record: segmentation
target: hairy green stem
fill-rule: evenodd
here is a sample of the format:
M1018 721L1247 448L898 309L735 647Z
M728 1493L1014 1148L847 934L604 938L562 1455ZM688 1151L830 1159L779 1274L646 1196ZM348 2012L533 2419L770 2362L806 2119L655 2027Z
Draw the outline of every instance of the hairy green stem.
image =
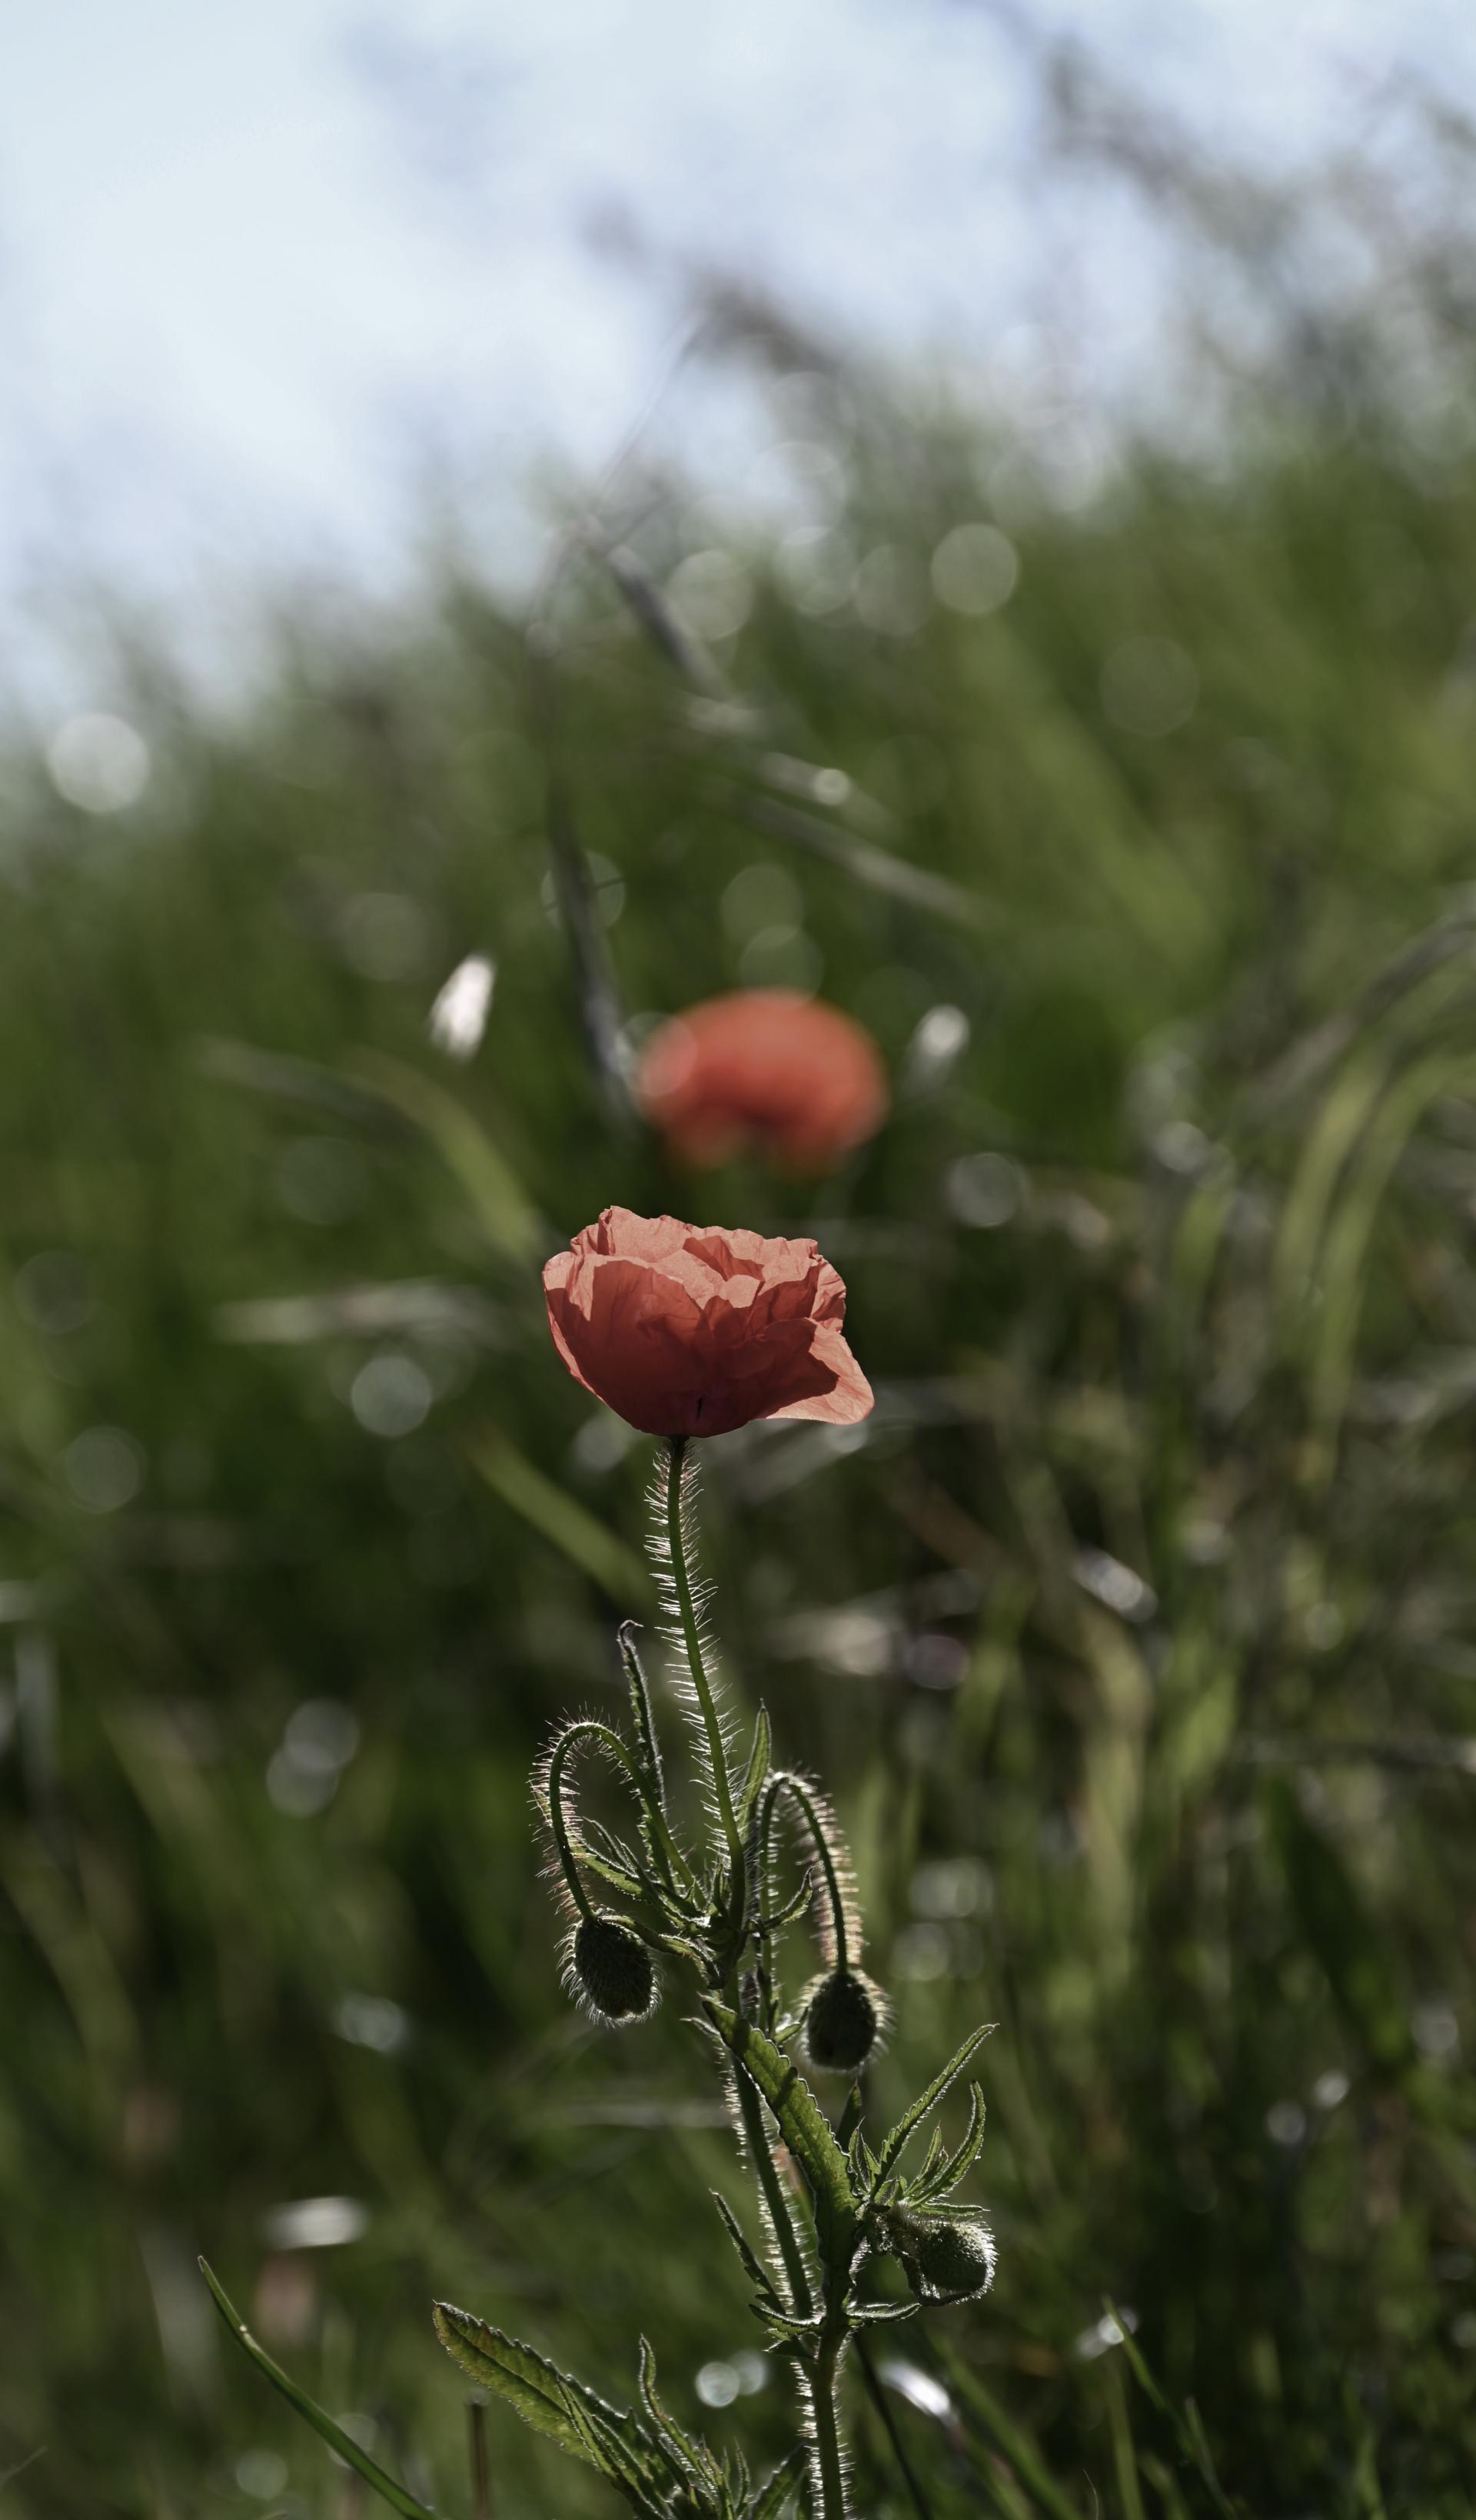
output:
M598 1728L575 1726L562 1734L555 1747L548 1769L547 1793L551 1826L561 1868L568 1890L581 1917L587 1922L593 1917L593 1912L577 1867L563 1808L563 1771L576 1740Z
M769 2143L761 2099L740 2066L732 2068L747 2145L764 2201L790 2289L790 2307L797 2318L807 2318L812 2315L813 2301L803 2252Z
M668 1550L682 1640L712 1764L717 1806L733 1868L735 1886L742 1882L744 1855L735 1813L720 1724L703 1659L699 1628L687 1567L681 1510L681 1486L686 1438L669 1438L666 1503Z
M618 1733L596 1719L581 1719L570 1725L559 1736L549 1763L547 1789L551 1824L562 1871L571 1894L582 1917L590 1918L592 1912L578 1873L563 1808L563 1771L574 1748L580 1740L594 1740L619 1762L628 1776L649 1818L669 1864L678 1867L692 1890L697 1890L694 1876L671 1837L664 1817L647 1792L641 1766Z
M827 2334L807 2372L814 2460L815 2520L851 2520L836 2405L836 2384L843 2334Z
M780 1793L787 1793L801 1810L814 1844L825 1878L832 1922L835 1966L843 1973L850 1967L845 1910L832 1851L810 1796L802 1780L786 1772L773 1777L766 1788L761 1823L761 1876L767 1878L768 1837L774 1807Z

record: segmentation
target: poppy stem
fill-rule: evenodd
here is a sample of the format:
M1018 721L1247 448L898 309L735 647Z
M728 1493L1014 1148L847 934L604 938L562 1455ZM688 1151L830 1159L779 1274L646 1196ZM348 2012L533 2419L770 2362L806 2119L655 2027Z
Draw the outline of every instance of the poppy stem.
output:
M838 2365L845 2335L827 2331L826 2337L807 2370L806 2382L810 2413L814 2498L817 2520L848 2520L851 2509L836 2402Z
M807 2319L812 2314L813 2302L804 2255L773 2154L759 2093L740 2067L732 2072L746 2144L788 2284L791 2310L797 2318Z
M584 1728L571 1728L562 1734L555 1747L549 1764L546 1788L551 1825L559 1861L569 1892L581 1918L586 1922L592 1921L593 1912L576 1864L563 1807L563 1771L576 1740L584 1736Z
M644 1770L625 1742L608 1726L593 1719L579 1719L567 1726L557 1739L549 1762L545 1787L556 1849L569 1890L581 1916L588 1920L593 1913L577 1869L564 1809L563 1773L569 1756L579 1741L594 1741L623 1769L651 1824L669 1876L674 1882L678 1868L693 1895L697 1890L696 1879L670 1834L664 1815L651 1799Z
M767 1877L769 1837L775 1804L781 1792L789 1795L803 1815L823 1871L829 1902L834 1949L833 1965L844 1974L850 1966L846 1912L832 1848L811 1796L802 1780L786 1771L772 1776L764 1791L761 1821L761 1873Z
M679 1436L669 1439L669 1462L666 1488L667 1536L671 1578L684 1649L714 1773L715 1793L737 1884L744 1878L744 1851L735 1814L722 1732L703 1657L699 1624L687 1568L681 1506L681 1490L687 1439Z

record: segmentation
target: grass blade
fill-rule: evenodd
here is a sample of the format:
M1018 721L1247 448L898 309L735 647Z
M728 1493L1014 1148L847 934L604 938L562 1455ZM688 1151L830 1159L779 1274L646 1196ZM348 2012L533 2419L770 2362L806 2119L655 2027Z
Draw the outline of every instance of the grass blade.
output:
M346 2464L356 2471L378 2496L406 2520L434 2520L433 2513L385 2470L263 2351L242 2320L207 2261L200 2259L200 2268L221 2318L252 2362Z

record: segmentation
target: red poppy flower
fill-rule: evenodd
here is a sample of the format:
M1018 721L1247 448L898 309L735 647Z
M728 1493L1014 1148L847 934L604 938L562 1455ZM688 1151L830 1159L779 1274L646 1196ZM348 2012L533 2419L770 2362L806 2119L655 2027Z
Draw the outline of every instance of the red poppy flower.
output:
M841 1277L809 1240L767 1238L750 1231L695 1227L665 1216L650 1220L614 1206L546 1265L543 1278L551 1333L565 1364L577 1380L640 1431L669 1437L717 1435L759 1418L781 1417L849 1425L868 1415L874 1395L842 1335L846 1295Z
M790 990L745 990L704 1002L661 1026L644 1046L635 1085L642 1106L679 1157L696 1164L721 1163L745 1143L754 1142L789 1167L819 1170L873 1135L886 1115L890 1101L881 1057L869 1034L842 1012Z

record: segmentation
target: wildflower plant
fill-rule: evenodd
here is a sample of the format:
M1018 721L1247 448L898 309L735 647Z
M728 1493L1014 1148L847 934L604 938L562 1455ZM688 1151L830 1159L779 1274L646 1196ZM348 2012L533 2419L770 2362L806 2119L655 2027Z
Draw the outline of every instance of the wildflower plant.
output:
M767 2477L756 2482L740 2450L720 2455L675 2419L659 2393L653 2353L639 2340L636 2405L620 2408L478 2314L439 2302L436 2333L468 2379L602 2476L643 2520L773 2520L798 2508L820 2520L852 2514L841 2383L849 2347L870 2327L982 2296L993 2278L994 2244L981 2208L958 2194L983 2148L985 2097L971 2080L969 2124L952 2148L936 2125L921 2160L910 2149L989 2035L980 2027L887 2132L869 2128L860 2078L888 2033L888 1999L863 1969L863 1931L850 1853L832 1804L814 1779L777 1763L769 1717L761 1706L745 1743L722 1679L697 1556L695 1422L730 1427L760 1417L858 1418L872 1398L841 1332L845 1288L812 1246L611 1212L546 1271L550 1325L564 1361L593 1390L614 1383L631 1416L659 1437L650 1536L671 1676L707 1826L689 1843L677 1820L638 1628L619 1631L629 1714L624 1728L583 1715L561 1721L534 1775L533 1793L563 1929L563 1974L569 1994L602 2028L634 2029L676 1985L694 2004L693 2024L723 2088L755 2196L752 2222L715 2192L715 2214L740 2262L770 2355L791 2366L801 2417L795 2446ZM422 2508L240 2332L250 2351L341 2452L403 2514ZM591 1760L609 1766L628 1795L633 1824L623 1836L579 1808L577 1780ZM791 1968L791 1937L803 1926L817 1941L820 1967ZM878 2288L878 2265L890 2258L906 2285ZM816 2094L809 2073L842 2096L834 2116Z

